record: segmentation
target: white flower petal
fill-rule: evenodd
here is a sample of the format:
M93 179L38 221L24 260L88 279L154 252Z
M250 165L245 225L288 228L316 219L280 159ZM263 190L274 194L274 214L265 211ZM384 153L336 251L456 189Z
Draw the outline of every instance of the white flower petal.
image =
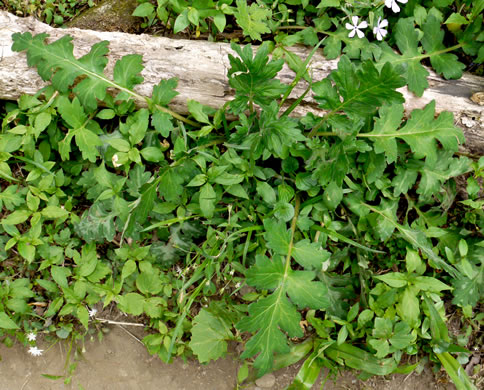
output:
M366 28L368 27L368 23L366 21L362 21L357 27L360 29Z
M358 16L352 16L352 19L351 17L354 26L356 27L358 23L358 18L359 20Z
M389 8L391 8L394 0L385 0L385 6Z
M357 29L356 31L358 36L360 39L364 37L364 33L361 31Z
M43 352L43 350L36 348L38 347L33 346L29 348L28 352L33 356L41 356Z
M114 154L112 157L112 163L115 168L117 168L118 167L122 165L117 163L119 159L117 154Z
M26 335L29 342L30 341L35 341L36 339L36 334L32 332L30 332Z
M398 5L395 0L393 0L392 6L392 10L394 13L398 13L400 11L400 7Z
M354 28L354 26L348 23L346 23L345 26L345 28L349 30L353 30Z
M353 29L348 35L349 38L355 37L354 36L357 30L355 29Z
M381 23L379 22L378 24L380 28L383 28L388 26L388 20L385 19L381 21Z
M405 4L409 1L407 0L398 0L400 3Z
M383 29L382 29L378 32L383 36L381 37L385 37L387 35L388 31Z

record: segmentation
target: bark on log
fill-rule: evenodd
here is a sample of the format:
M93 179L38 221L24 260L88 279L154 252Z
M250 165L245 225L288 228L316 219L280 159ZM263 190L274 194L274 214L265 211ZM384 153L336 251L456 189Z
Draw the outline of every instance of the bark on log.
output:
M200 41L178 40L146 35L135 35L117 32L103 32L73 28L63 29L55 29L32 18L22 18L0 11L0 98L16 100L23 93L33 94L46 85L40 78L35 69L28 67L25 53L12 52L11 47L12 43L11 36L14 32L49 33L49 43L69 33L74 39L74 54L77 58L87 53L92 45L102 40L109 41L109 62L107 68L108 75L112 75L114 63L124 55L137 53L143 56L145 68L142 73L145 82L134 89L141 95L151 96L153 86L163 79L176 77L180 80L177 89L180 94L175 98L171 109L181 113L187 113L186 99L193 99L211 107L218 108L233 97L233 93L227 83L227 73L229 66L228 54L232 53L229 44ZM435 98L437 112L448 111L454 113L456 125L462 128L468 141L462 150L473 154L484 155L484 107L470 99L475 93L484 91L484 78L466 74L460 80L445 80L431 71L428 80L430 86L420 99L405 88L400 89L406 100L405 106L408 113L414 108L421 108ZM315 55L310 64L312 74L315 80L322 80L337 66L337 60L325 60L320 50ZM309 111L321 114L310 94L295 111L295 115L303 115ZM282 82L289 83L294 79L294 72L285 66L278 76ZM295 98L301 95L307 86L304 82L300 82L290 97ZM303 59L308 55L309 49L302 47L291 49Z

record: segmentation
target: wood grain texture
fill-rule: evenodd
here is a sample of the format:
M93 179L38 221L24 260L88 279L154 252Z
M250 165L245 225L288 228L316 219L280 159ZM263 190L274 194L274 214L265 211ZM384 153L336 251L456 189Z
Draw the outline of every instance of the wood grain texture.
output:
M129 54L141 54L144 60L143 83L134 89L141 95L151 96L152 88L162 79L176 77L180 80L177 89L180 94L174 100L171 108L180 113L187 113L187 99L193 99L217 109L232 98L233 92L228 85L227 74L229 66L228 54L233 53L228 44L200 41L180 40L144 35L136 35L117 32L104 32L74 28L62 29L53 28L32 18L22 18L0 11L0 98L14 100L24 93L33 94L46 85L40 78L35 69L27 67L26 54L11 51L11 35L16 32L49 33L49 42L68 34L73 37L74 55L78 57L87 53L92 45L103 40L109 41L109 61L106 72L111 77L114 63L123 56ZM422 97L417 97L405 88L399 90L404 94L406 111L424 107L429 102L435 99L437 112L448 111L454 113L457 126L461 127L467 139L464 150L474 154L484 155L484 108L470 99L474 93L484 91L484 78L466 74L460 80L445 80L430 70L429 87ZM314 56L310 64L311 73L315 81L325 78L337 65L337 60L325 60L320 49ZM309 93L299 107L295 110L294 115L303 115L309 111L322 114ZM285 65L278 77L283 83L291 83L295 74ZM300 82L293 91L290 98L295 99L303 93L307 86L306 82ZM296 47L290 49L304 59L308 54L310 49L303 47Z

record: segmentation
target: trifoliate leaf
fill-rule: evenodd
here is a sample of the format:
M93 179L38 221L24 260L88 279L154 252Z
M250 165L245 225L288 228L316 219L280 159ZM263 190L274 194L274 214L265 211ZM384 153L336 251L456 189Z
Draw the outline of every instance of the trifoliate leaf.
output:
M57 100L57 104L58 110L63 120L65 120L70 127L74 129L81 127L86 123L87 117L82 106L81 105L79 99L75 98L71 101L65 96L60 96Z
M97 147L103 145L98 135L86 127L89 125L94 125L95 121L88 121L86 114L77 97L70 102L68 98L64 96L58 97L58 110L64 120L66 121L70 128L69 132L59 145L59 150L63 159L67 160L69 156L71 139L74 137L77 145L81 151L84 159L94 162L99 154Z
M262 40L261 34L270 33L271 31L268 26L267 23L272 14L271 10L264 8L264 6L253 2L249 8L246 1L242 0L236 0L237 8L235 15L238 24L243 30L245 35L249 35L252 40Z

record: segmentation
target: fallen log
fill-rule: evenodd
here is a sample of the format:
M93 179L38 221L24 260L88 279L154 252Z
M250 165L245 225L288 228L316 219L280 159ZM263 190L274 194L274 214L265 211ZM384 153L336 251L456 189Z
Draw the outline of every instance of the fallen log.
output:
M68 34L74 38L74 55L78 57L86 54L94 44L102 40L109 41L109 61L106 74L111 75L116 61L126 54L142 54L145 68L141 73L145 81L134 89L143 96L151 96L153 86L163 79L177 77L179 81L177 90L180 94L174 100L170 108L180 113L187 113L187 99L193 99L211 107L218 108L233 98L233 92L227 82L227 72L230 66L228 56L232 51L229 44L187 40L176 40L142 34L136 35L117 32L104 32L74 28L60 29L53 28L32 18L20 18L0 10L0 99L16 100L21 94L33 94L46 85L38 75L36 69L28 68L25 54L11 51L12 42L11 35L16 32L49 33L49 42ZM422 97L417 97L405 88L400 89L406 100L405 107L407 112L424 106L432 100L436 100L436 112L449 111L454 114L456 125L462 128L468 142L463 147L464 152L480 155L484 155L484 97L479 93L484 91L484 78L468 74L457 80L445 80L430 70L429 87ZM311 72L316 81L325 78L337 65L337 60L325 60L320 49L313 57L310 64ZM294 115L303 115L309 111L322 114L309 93L295 111ZM295 74L285 65L278 77L282 82L291 83ZM308 86L302 80L289 97L294 99L301 95ZM302 58L306 58L309 52L304 46L290 49Z

